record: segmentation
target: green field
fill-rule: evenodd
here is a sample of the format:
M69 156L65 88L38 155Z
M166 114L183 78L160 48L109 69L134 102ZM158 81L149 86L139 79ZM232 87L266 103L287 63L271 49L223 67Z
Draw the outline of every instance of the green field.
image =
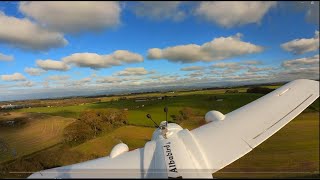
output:
M312 175L319 174L319 112L308 113L302 113L274 135L243 157L221 170L214 174L214 177L219 178L277 178L300 177L308 177Z
M119 98L124 96L107 97L101 98L101 102L89 103L75 106L30 108L18 110L17 114L32 113L30 114L46 117L41 120L33 121L34 124L28 128L24 126L24 131L12 131L11 136L9 131L1 131L0 134L7 139L12 139L17 142L26 142L19 145L17 143L11 145L18 148L25 157L16 162L12 162L10 166L14 169L24 170L22 166L28 162L34 164L40 164L47 168L66 165L84 161L108 155L113 146L121 142L128 144L130 150L144 146L145 143L151 139L152 132L154 131L154 124L146 118L145 114L150 113L155 121L159 123L165 119L164 107L168 105L169 111L169 120L172 120L171 115L178 115L180 110L185 107L190 107L197 115L197 117L204 117L205 113L211 110L217 110L225 114L234 110L263 96L263 94L255 94L245 93L246 88L238 88L239 93L225 93L225 90L208 90L168 93L152 93L127 96L127 99L121 100ZM313 173L319 174L319 128L319 100L317 100L305 110L305 111L272 137L245 156L218 172L214 174L214 177L222 178L251 177L307 177ZM44 136L42 132L50 132L49 129L53 132L61 132L64 127L75 119L79 117L80 113L86 110L93 109L104 109L109 108L128 109L128 119L129 125L115 129L110 132L105 132L94 138L74 147L60 146L56 146L40 152L34 153L30 156L26 155L62 141L61 140L61 134L49 133ZM199 118L195 120L182 121L180 124L183 128L193 129L201 125ZM149 101L139 102L135 102L135 97L149 97ZM164 100L159 100L155 97L165 96L164 95L170 96ZM32 170L38 171L41 166L37 165ZM214 99L223 99L223 101L217 101ZM50 157L45 154L53 154ZM266 173L256 173L260 171Z
M238 93L232 94L224 94L224 91L215 92L211 90L211 91L205 93L205 91L200 91L199 94L191 94L191 92L186 93L188 94L180 95L175 97L171 97L165 100L153 100L142 102L137 102L133 99L121 100L112 102L100 102L88 104L80 106L52 107L45 107L25 109L19 110L22 112L32 112L43 113L51 115L66 117L78 118L81 112L88 109L92 109L113 108L123 109L128 108L128 120L129 124L133 125L137 125L148 126L153 127L153 123L145 117L148 112L152 115L153 120L159 123L165 119L165 115L163 112L163 108L168 105L169 111L168 116L169 120L172 120L171 115L177 115L179 111L184 107L190 107L196 110L202 115L211 110L217 110L223 113L227 113L244 105L262 96L261 94ZM214 96L224 100L221 102L208 99ZM210 94L216 92L218 94Z
M287 177L307 177L310 175L319 174L319 112L304 112L282 129L262 144L246 155L213 175L215 178L247 178L245 177L257 178L270 177L268 178ZM89 159L89 157L100 157L107 156L110 152L113 146L120 142L124 142L129 146L130 150L144 146L145 143L150 140L154 128L130 126L124 126L126 127L121 127L112 132L111 132L72 148L70 151L81 154ZM189 128L194 128L198 126L195 124L193 125L189 125Z
M20 157L24 155L30 154L43 149L51 146L60 142L61 141L63 129L69 124L74 121L74 119L61 117L50 116L42 114L22 113L11 113L11 115L3 117L0 120L3 121L13 120L18 118L26 120L25 124L20 127L0 127L1 149L0 159L0 163L6 161Z
M83 154L101 157L109 154L114 145L118 144L118 143L122 142L128 145L129 149L132 150L138 148L143 147L146 142L151 140L152 133L156 129L152 128L145 127L129 126L124 126L126 127L121 127L112 132L84 143L71 149L73 151L77 151Z

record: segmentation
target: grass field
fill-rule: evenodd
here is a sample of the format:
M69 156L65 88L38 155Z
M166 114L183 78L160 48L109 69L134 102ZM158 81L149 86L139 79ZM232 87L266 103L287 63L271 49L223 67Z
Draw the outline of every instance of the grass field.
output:
M214 174L214 177L219 178L269 178L308 177L312 175L319 174L319 112L311 112L309 113L302 113L274 135L243 157L221 170Z
M0 162L9 161L7 160L15 159L24 155L32 153L48 147L60 142L62 136L62 132L65 126L73 122L74 119L55 116L50 116L42 114L26 113L22 113L12 112L10 116L6 116L0 120L3 121L13 120L17 118L26 120L25 124L17 127L0 127L0 142L1 140Z
M221 170L213 174L213 177L218 178L263 178L267 177L272 178L301 177L306 177L319 173L319 112L306 112L301 114L286 126L266 141L243 157ZM131 150L138 148L143 147L146 142L150 140L154 128L130 126L126 126L117 129L111 133L102 136L72 148L72 151L87 155L87 157L101 157L109 155L112 147L122 141L127 144ZM193 129L198 126L195 122L187 127Z
M286 126L262 144L246 155L218 172L213 174L214 177L219 178L263 178L267 177L271 178L300 177L307 177L319 173L319 112L305 112L301 114ZM83 154L87 157L101 157L109 155L112 147L122 141L127 144L131 150L138 148L143 147L146 142L150 140L154 128L130 126L124 126L126 127L121 127L110 133L105 134L97 138L84 143L71 149L72 152ZM197 124L193 123L188 128L193 128L197 127Z
M227 113L244 105L262 96L261 94L238 93L232 94L224 94L224 91L220 93L216 94L211 94L212 89L207 93L200 91L199 94L192 94L182 95L174 97L169 98L165 100L159 100L140 102L135 102L134 99L121 100L112 102L101 102L88 104L80 106L52 107L45 107L25 109L19 110L22 112L35 112L58 116L67 117L78 118L80 113L85 110L88 109L115 108L123 109L128 108L128 120L129 124L136 125L148 126L153 127L153 123L145 117L148 112L152 115L153 120L159 123L165 119L165 115L162 109L166 106L168 106L169 110L168 116L169 120L172 120L171 115L177 115L179 111L184 107L189 107L193 108L197 111L202 115L211 110L217 110L223 113ZM208 98L213 97L214 96L224 101L219 102Z
M155 129L155 128L144 127L130 126L124 126L126 127L121 127L110 133L108 133L97 138L88 141L78 146L72 148L71 150L73 151L77 151L83 154L100 157L109 155L109 154L114 146L119 143L122 142L128 145L130 151L131 150L138 148L143 147L146 142L151 140L151 138L152 134Z
M34 157L32 162L36 162L39 154L39 164L49 164L45 167L53 167L71 164L103 156L109 155L112 147L122 141L128 145L131 150L137 148L143 147L145 143L151 139L152 132L155 130L152 122L146 118L145 114L150 113L155 121L159 123L165 119L164 107L168 106L169 110L169 120L173 120L170 115L177 115L182 108L186 107L190 107L200 116L204 117L205 113L211 110L217 110L225 114L234 110L263 96L263 94L256 94L244 93L247 88L238 88L239 93L225 93L225 90L207 90L169 93L165 94L161 93L153 93L141 95L133 95L124 100L120 100L119 97L109 97L101 98L101 102L93 103L88 103L83 105L59 107L48 107L21 109L15 115L30 114L43 116L42 120L35 118L34 124L28 128L28 126L21 127L22 131L11 132L8 130L4 131L0 130L0 137L5 137L5 139L12 139L18 143L10 145L21 149L22 154L28 154L44 148L59 142L61 138L61 134L53 133L48 133L51 126L52 132L61 130L74 119L79 117L80 112L89 109L115 108L122 109L128 108L128 119L129 125L102 134L95 138L76 146L59 150L58 147L37 153ZM307 177L310 175L319 173L319 98L301 114L272 137L245 156L218 172L213 177L222 178L257 177ZM158 97L163 95L172 96L164 100L152 100L141 102L135 102L134 97ZM193 129L202 124L197 121L185 121L180 124L183 128ZM42 161L41 158L46 158L47 151L54 155L58 152L64 152L60 156ZM223 99L223 101L218 101L214 100L214 96L218 99ZM47 132L49 135L43 136L42 132ZM252 172L260 172L258 171L268 172L258 174ZM277 86L269 87L270 88L277 88ZM56 120L60 118L61 122ZM27 146L31 143L31 147ZM279 173L281 171L286 173Z

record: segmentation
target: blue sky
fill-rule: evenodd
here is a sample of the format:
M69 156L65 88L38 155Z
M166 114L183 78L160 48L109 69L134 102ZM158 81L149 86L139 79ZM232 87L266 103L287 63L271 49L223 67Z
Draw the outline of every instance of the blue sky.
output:
M319 2L185 2L180 2L27 2L0 2L0 100L54 96L60 92L68 92L75 95L97 91L109 91L138 89L188 85L201 86L205 85L214 86L224 82L235 84L242 82L265 82L286 81L302 78L319 79Z

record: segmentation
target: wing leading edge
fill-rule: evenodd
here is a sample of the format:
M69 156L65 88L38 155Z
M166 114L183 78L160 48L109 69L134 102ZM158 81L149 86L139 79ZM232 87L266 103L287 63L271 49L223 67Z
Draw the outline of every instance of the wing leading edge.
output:
M122 154L114 158L104 157L76 164L46 170L35 173L28 177L29 178L89 178L107 178L105 177L112 178L143 178L143 167L140 167L144 164L142 163L144 150L143 147L135 150Z
M191 131L191 133L197 141L205 156L210 169L215 172L233 162L252 150L283 127L298 115L319 97L319 81L300 79L291 82L252 102L240 108L225 115L224 120L211 122L205 125Z

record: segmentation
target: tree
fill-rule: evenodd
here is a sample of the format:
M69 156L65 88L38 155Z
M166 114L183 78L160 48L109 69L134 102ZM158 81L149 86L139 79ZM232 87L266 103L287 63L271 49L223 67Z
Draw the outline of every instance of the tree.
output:
M187 107L185 107L181 110L180 110L178 115L174 117L177 122L179 122L190 119L191 118L195 115L192 109L193 108Z
M65 142L71 142L80 143L84 142L84 141L96 136L103 131L108 131L115 127L118 127L127 124L127 111L115 109L103 109L101 110L88 110L81 113L79 119L74 123L73 123L65 128L64 135Z
M100 116L100 113L94 110L87 110L89 111L84 111L80 116L81 121L85 123L91 127L91 128L94 132L94 136L95 138L98 133L98 132L102 130L102 120Z
M114 109L105 109L99 112L103 122L108 123L114 127L120 126L124 124L127 124L127 115L128 115L127 111Z
M65 128L64 131L63 135L65 144L66 143L75 144L79 144L91 138L93 134L92 130L90 126L78 120L77 122L72 123Z

